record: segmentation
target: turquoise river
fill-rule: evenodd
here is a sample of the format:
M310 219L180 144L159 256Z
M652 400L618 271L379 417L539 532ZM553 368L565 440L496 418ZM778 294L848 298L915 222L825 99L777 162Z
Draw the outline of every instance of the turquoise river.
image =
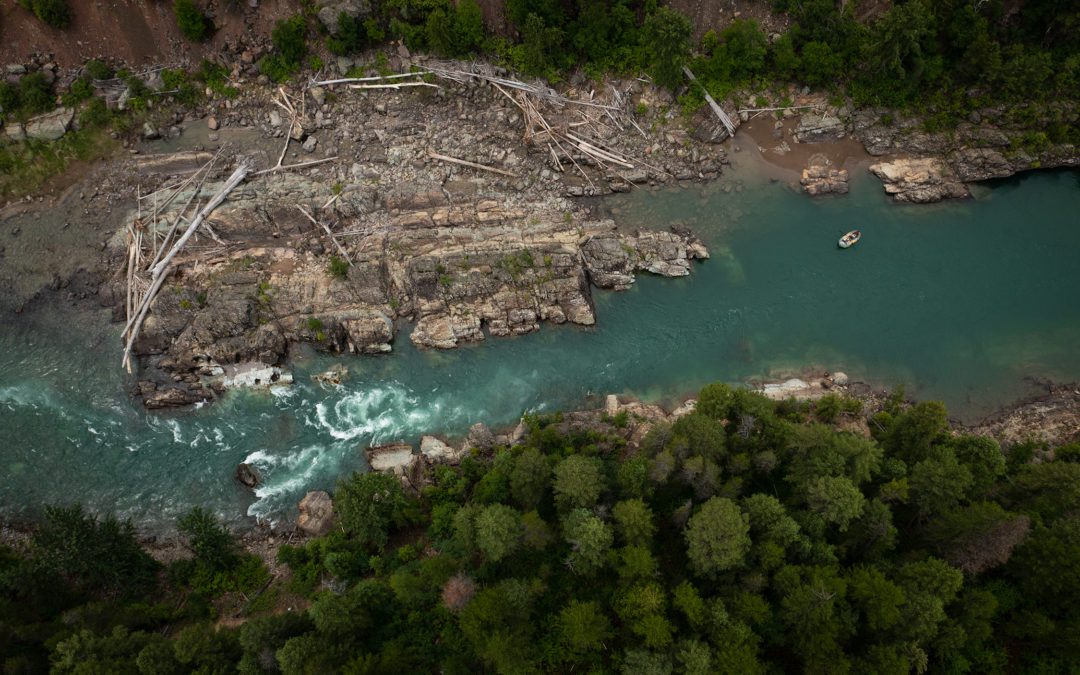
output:
M252 517L281 522L294 516L296 502L309 489L332 489L339 475L364 468L362 449L369 443L402 439L415 443L423 432L460 437L472 423L511 425L527 410L553 411L597 404L607 392L670 402L710 381L757 382L811 369L841 371L880 388L904 383L910 395L944 400L953 416L969 421L1032 393L1031 375L1069 382L1080 378L1080 177L1076 172L1041 172L977 188L976 199L929 206L893 206L871 176L856 178L847 197L811 200L783 183L759 178L674 191L640 192L606 200L595 208L612 212L623 227L664 226L675 219L694 228L713 253L690 277L674 280L641 277L628 293L595 292L599 324L594 328L544 326L535 334L443 352L419 352L401 332L390 356L344 358L352 375L341 388L319 388L309 377L336 361L334 357L309 353L292 364L297 384L267 392L233 392L211 406L161 414L148 413L130 399L119 361L118 325L107 323L107 313L85 309L37 311L0 327L0 518L34 517L46 503L81 501L96 512L113 511L147 529L167 527L190 506L202 503L237 525ZM253 495L232 482L232 469L243 460L256 466L265 480ZM863 230L863 240L847 252L837 249L836 238L854 227Z

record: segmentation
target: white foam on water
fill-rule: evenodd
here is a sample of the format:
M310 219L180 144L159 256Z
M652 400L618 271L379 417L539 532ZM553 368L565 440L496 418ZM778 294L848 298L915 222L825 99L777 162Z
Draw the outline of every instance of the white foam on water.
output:
M150 426L157 428L161 427L165 427L167 431L171 432L174 443L183 444L183 439L179 422L175 419L168 418L150 417L149 420Z
M414 409L418 402L404 386L396 382L386 386L379 386L359 391L353 391L332 402L328 400L318 403L315 408L318 426L339 441L353 440L363 436L373 437L389 433L404 433L407 421L413 421L411 414L402 419L402 411Z
M278 386L276 387L270 387L269 392L275 400L275 403L281 403L288 402L292 399L298 396L297 390L290 386Z
M13 409L20 406L38 409L42 407L53 407L53 403L48 396L37 387L29 384L19 384L12 386L0 388L0 402L10 405Z
M247 514L260 520L294 505L289 503L298 500L298 494L311 485L320 468L345 452L345 448L339 445L328 448L318 444L305 447L296 452L277 455L261 450L250 453L243 461L256 468L264 481L253 492L257 499L248 508Z

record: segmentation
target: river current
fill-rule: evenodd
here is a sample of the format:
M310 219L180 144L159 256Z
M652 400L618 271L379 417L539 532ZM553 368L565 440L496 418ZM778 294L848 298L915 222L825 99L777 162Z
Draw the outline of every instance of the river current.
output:
M114 512L148 530L169 529L179 514L200 503L237 525L251 517L281 522L295 516L295 505L308 489L332 489L338 476L365 468L362 449L370 443L400 440L415 443L423 432L461 437L474 422L511 425L526 410L554 411L598 404L607 392L670 402L713 380L741 383L781 378L807 368L843 372L881 388L903 383L911 396L943 400L954 416L970 421L1033 392L1030 376L1066 381L1080 379L1080 263L1080 174L1065 171L1038 173L978 187L975 200L928 206L891 205L877 181L860 173L847 197L811 200L782 183L746 174L709 186L609 197L595 208L611 212L622 227L665 227L674 220L693 227L713 254L685 279L642 278L626 293L595 292L597 327L543 326L539 332L444 352L418 352L402 329L389 356L346 358L307 353L291 365L297 383L267 392L235 391L212 405L178 412L148 413L130 399L120 363L119 329L103 311L52 308L0 327L0 518L34 517L45 503L82 502L95 512ZM232 469L242 461L255 466L264 479L253 495L231 481ZM309 377L341 360L352 374L342 387L321 387ZM842 233L858 228L863 240L845 252L835 246Z

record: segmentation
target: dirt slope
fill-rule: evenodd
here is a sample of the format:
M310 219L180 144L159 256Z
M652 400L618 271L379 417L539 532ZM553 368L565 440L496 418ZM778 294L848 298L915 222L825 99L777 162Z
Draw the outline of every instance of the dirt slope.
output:
M267 43L270 31L277 20L295 14L298 10L295 0L260 0L258 8L251 8L246 0L228 9L211 9L217 29L209 40L200 44L193 44L183 39L180 34L170 0L82 0L68 1L73 13L72 22L65 31L51 28L17 5L14 0L4 0L0 5L0 63L22 63L35 53L52 53L55 61L62 67L81 65L90 58L105 58L122 61L133 66L155 63L175 63L187 60L197 61L243 39L249 44ZM209 7L223 7L226 3L219 0L205 4Z

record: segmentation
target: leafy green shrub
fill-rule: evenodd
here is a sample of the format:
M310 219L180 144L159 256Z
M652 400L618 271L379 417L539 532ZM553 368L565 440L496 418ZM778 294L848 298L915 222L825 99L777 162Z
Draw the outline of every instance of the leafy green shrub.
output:
M80 77L75 80L71 85L68 92L62 95L62 103L66 106L73 106L82 101L91 98L94 93L94 87L88 78Z
M196 554L196 558L201 565L211 570L218 571L231 570L239 561L239 557L236 553L233 537L225 528L218 523L214 515L198 506L196 506L179 519L177 529L188 537L188 546Z
M0 108L5 114L9 114L17 110L20 105L19 89L15 86L5 81L0 82Z
M55 571L83 592L100 593L135 594L153 587L158 564L140 547L135 537L135 531L130 521L119 522L112 514L99 522L96 516L85 514L80 504L69 507L47 506L45 510L45 523L32 537L37 559L44 568Z
M271 34L272 42L286 63L295 65L300 63L307 49L305 39L307 28L307 21L303 15L298 15L286 20L279 20Z
M91 129L103 126L109 122L111 115L103 99L99 98L94 98L90 102L79 118L81 128Z
M64 30L70 23L70 9L64 0L18 0L20 6L33 12L38 19L52 27Z
M342 525L361 545L373 547L380 552L386 548L389 532L406 523L408 504L400 482L395 475L377 473L359 474L354 471L348 479L339 479L334 496L334 507L340 516Z
M180 30L186 39L193 42L200 42L207 37L209 23L205 15L195 7L192 0L175 0L174 9Z
M163 70L161 74L164 86L164 90L173 92L172 96L178 101L191 106L201 100L203 95L200 87L191 82L187 73L180 69L175 70Z
M260 73L267 75L273 82L284 82L297 72L298 68L297 64L290 64L283 59L280 55L274 54L263 57L259 62L259 67Z
M97 80L103 80L112 78L114 72L112 68L103 62L95 59L91 59L86 63L84 68L90 77Z
M203 82L208 88L219 92L224 89L228 81L228 70L223 66L216 64L205 58L201 61L199 70L195 72L194 77L197 80Z
M345 281L350 265L347 261L336 256L331 256L328 264L327 271L330 275L338 278Z
M26 75L21 79L19 96L22 107L28 114L36 114L51 111L55 106L55 101L51 89L43 73L37 72Z

